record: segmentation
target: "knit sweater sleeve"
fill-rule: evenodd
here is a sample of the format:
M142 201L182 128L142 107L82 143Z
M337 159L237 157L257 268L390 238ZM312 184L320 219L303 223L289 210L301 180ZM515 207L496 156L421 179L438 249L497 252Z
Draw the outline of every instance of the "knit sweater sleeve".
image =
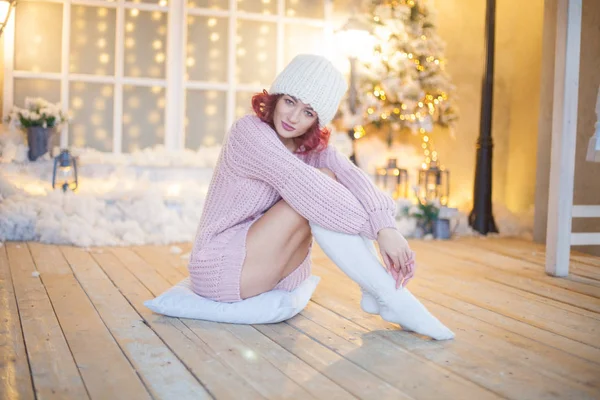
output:
M231 129L225 144L224 161L235 174L267 183L274 188L287 203L306 219L331 230L351 234L362 234L371 239L376 239L377 233L369 219L369 215L358 200L345 186L329 177L314 167L305 163L289 151L279 139L271 127L254 116L246 116L236 122Z
M377 232L384 228L398 228L395 219L396 209L396 205L392 198L375 186L367 174L353 163L333 146L329 145L325 150L318 154L316 161L316 166L320 168L327 168L334 172L339 182L340 182L354 194L368 214L373 230Z

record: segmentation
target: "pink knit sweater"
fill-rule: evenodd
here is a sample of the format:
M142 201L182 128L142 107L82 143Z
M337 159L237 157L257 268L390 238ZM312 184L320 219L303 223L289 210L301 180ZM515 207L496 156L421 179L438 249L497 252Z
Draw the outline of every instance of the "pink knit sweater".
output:
M209 188L190 259L189 270L194 291L202 296L219 301L231 302L240 300L239 287L241 270L246 252L246 235L252 223L282 198L300 214L308 220L331 230L351 234L362 234L372 240L376 239L378 231L384 228L396 228L395 217L395 204L391 198L374 186L366 173L357 167L331 145L321 152L311 152L304 155L293 153L280 141L275 130L255 116L246 116L235 122L223 144ZM281 282L282 289L292 290L310 275L310 251L299 271ZM316 168L328 168L336 174L337 182L321 172Z

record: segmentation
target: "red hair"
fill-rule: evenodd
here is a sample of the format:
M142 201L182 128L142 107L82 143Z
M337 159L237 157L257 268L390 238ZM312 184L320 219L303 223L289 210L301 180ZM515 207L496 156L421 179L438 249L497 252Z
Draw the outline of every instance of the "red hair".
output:
M313 150L320 151L324 150L328 144L330 136L330 132L328 128L319 129L318 119L303 135L292 139L299 150L295 153L304 154ZM264 122L270 125L274 130L274 112L278 101L284 94L269 94L265 89L263 92L255 94L252 98L252 107L257 116Z

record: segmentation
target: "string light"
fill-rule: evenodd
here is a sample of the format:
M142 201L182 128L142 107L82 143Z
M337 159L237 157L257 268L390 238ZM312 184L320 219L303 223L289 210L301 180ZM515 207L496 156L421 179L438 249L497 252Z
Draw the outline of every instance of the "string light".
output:
M155 21L160 21L162 17L163 13L159 11L153 11L151 15L151 19Z

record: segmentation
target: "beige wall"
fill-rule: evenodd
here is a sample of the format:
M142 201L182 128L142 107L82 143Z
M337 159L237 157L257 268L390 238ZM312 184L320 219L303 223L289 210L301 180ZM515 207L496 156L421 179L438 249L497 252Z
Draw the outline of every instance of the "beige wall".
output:
M595 109L596 98L600 81L600 3L596 0L583 0L581 50L578 107L577 140L574 185L574 204L600 204L600 163L591 163L584 160L588 142L592 134L596 120ZM556 20L556 0L546 0L545 10L546 16L543 39L543 55L542 86L540 110L537 176L535 199L536 209L535 216L534 239L539 242L545 242L548 194L552 113L554 63L554 48ZM600 231L600 219L574 219L573 231ZM582 246L575 249L600 255L600 246Z

